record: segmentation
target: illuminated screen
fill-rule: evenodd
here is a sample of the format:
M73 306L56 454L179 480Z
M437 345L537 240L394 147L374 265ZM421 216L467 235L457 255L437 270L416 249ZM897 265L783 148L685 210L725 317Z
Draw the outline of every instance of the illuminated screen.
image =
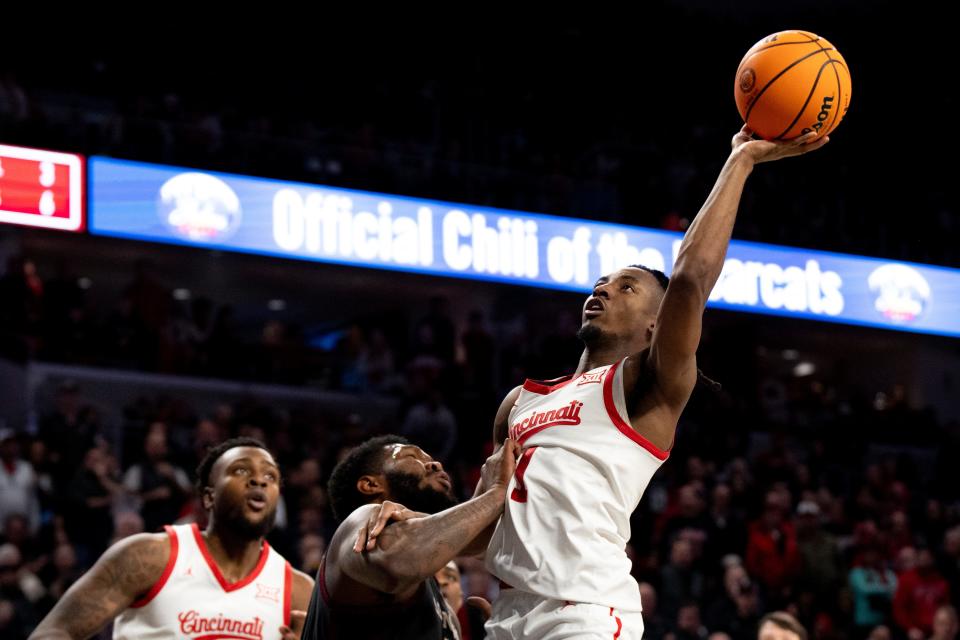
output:
M670 272L682 234L583 220L472 206L94 157L90 163L90 231L95 234L333 263L587 292L598 277L625 265L637 263ZM710 297L710 307L952 336L960 336L960 270L747 242L732 241L721 277Z
M5 223L70 231L81 231L84 226L83 170L83 158L78 155L18 147L0 145L0 223Z

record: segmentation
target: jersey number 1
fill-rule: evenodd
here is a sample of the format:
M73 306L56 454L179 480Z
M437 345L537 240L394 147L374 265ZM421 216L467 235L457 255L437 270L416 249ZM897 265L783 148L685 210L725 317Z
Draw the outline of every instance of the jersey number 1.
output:
M515 486L510 496L512 500L523 503L527 501L527 492L524 477L525 472L531 458L537 447L531 447L525 450L517 464L515 471L515 477L516 481Z

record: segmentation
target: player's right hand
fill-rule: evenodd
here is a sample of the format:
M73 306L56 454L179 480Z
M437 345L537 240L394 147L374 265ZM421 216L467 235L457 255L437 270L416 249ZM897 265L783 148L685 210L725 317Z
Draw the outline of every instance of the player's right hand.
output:
M368 520L359 531L353 549L357 553L373 550L376 546L377 537L390 521L401 521L424 516L424 514L408 509L401 504L390 501L385 501L380 504L378 509L372 511Z
M751 159L754 164L771 161L803 154L819 149L829 141L829 136L818 137L817 132L810 132L787 141L771 141L755 139L754 132L745 124L740 131L733 137L731 144L733 150L742 154Z
M488 490L495 488L505 491L515 470L517 458L521 452L519 444L511 438L506 438L501 447L490 456L484 464L481 471L481 482L477 492L478 495Z

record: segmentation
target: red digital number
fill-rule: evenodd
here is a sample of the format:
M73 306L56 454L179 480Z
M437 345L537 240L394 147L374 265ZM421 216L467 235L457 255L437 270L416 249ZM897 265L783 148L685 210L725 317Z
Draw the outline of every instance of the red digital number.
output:
M80 232L84 228L83 158L77 155L33 149L0 145L0 222Z

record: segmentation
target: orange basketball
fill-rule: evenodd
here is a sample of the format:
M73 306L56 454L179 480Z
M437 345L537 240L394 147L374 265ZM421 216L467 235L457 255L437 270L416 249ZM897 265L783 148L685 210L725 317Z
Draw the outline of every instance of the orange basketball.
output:
M787 140L811 131L817 131L820 137L834 130L843 118L849 106L851 91L851 81L849 71L843 58L832 44L825 39L809 32L792 30L779 32L764 38L748 50L738 68L735 81L735 98L741 117L760 137L769 140Z

